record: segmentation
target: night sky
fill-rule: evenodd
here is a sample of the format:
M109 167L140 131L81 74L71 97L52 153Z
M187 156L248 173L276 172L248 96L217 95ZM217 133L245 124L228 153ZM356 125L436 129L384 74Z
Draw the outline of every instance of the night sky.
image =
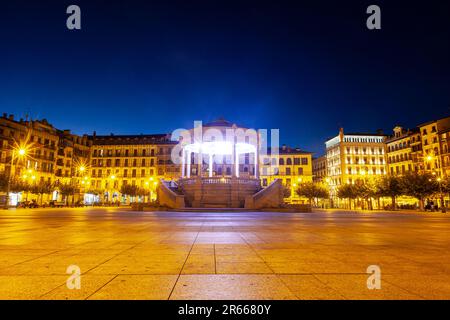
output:
M23 118L27 113L34 118L46 118L59 129L69 128L76 133L120 134L165 133L181 127L191 128L194 120L210 121L220 117L253 128L280 128L280 142L318 153L323 151L325 139L335 135L341 125L348 131L374 131L380 128L389 133L396 123L409 127L450 114L450 6L449 1L325 1L200 1L193 0L175 1L41 1L17 1L1 1L0 14L0 110ZM71 4L80 5L82 13L82 30L72 32L66 28L66 7ZM366 28L366 7L371 4L380 5L382 12L382 30L371 31Z

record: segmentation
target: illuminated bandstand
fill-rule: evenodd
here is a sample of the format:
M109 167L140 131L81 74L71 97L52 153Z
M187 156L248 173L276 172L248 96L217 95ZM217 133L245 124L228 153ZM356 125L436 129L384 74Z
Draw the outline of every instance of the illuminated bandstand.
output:
M182 208L186 207L201 208L244 208L253 209L263 207L277 207L283 202L283 194L280 180L273 183L264 189L262 189L259 177L259 148L260 138L256 130L240 127L225 120L221 119L202 125L201 124L190 130L182 130L179 140L179 153L181 169L181 177L175 182L162 181L159 191L159 202L172 208Z
M182 144L181 159L181 178L191 178L192 176L213 178L214 177L242 177L240 176L259 178L258 169L258 143L259 139L256 131L240 127L225 120L221 119L204 125L201 128L200 138L195 132L196 128L187 131L188 143Z
M249 143L236 142L236 143L224 141L212 141L210 142L194 143L184 146L182 152L182 178L191 178L192 161L193 156L198 158L199 170L198 172L203 172L204 156L206 156L208 169L208 176L209 178L213 177L214 173L217 175L230 175L238 177L240 176L240 158L243 156L252 155L254 160L252 169L253 175L257 178L258 174L257 147ZM248 167L244 166L245 173L249 172ZM234 161L227 161L229 157ZM222 169L225 165L225 170Z

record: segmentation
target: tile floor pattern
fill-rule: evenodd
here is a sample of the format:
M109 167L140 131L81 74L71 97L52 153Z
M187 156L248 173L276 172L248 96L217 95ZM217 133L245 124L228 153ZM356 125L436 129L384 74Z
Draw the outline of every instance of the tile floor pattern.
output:
M0 299L450 299L450 214L430 213L357 213L338 211L318 212L307 214L249 212L233 213L217 213L133 212L126 209L77 208L73 209L56 209L12 210L0 212ZM367 290L368 265L379 265L382 273L381 290ZM68 290L66 268L71 265L78 265L81 271L81 289Z

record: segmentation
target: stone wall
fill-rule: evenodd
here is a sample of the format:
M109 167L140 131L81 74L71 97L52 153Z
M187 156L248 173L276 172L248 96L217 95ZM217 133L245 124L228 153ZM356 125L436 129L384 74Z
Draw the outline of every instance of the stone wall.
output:
M166 182L162 179L161 179L157 190L158 200L160 205L163 206L167 206L167 207L176 209L185 207L185 200L183 195L176 194L176 193L169 188Z
M252 209L275 208L279 208L283 205L284 199L284 195L282 183L282 179L275 179L270 185L253 195L246 197L245 204L245 209Z

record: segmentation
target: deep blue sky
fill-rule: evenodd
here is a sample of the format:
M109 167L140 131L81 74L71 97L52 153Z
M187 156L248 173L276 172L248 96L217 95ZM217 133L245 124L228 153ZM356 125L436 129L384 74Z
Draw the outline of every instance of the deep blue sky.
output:
M71 128L75 133L129 134L170 132L177 127L191 127L194 120L212 120L221 116L238 123L257 128L279 128L282 143L321 153L325 139L336 134L341 125L348 131L374 131L379 128L389 131L396 124L412 127L422 122L450 114L450 6L448 1L374 1L249 1L217 0L151 1L42 1L3 1L0 8L0 111L23 116L27 113L36 118L46 118L58 128ZM379 4L382 10L382 31L369 31L366 27L366 9L369 4ZM82 31L66 30L66 7L71 4L79 4L82 11Z

